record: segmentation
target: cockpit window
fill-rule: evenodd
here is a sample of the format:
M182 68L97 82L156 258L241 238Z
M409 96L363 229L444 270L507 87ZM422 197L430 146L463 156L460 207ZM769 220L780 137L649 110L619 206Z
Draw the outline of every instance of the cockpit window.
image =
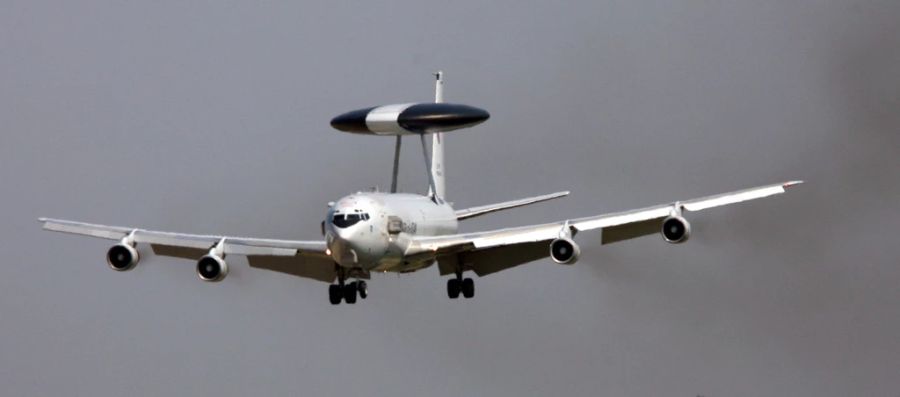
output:
M365 221L369 219L369 215L366 213L350 213L346 214L334 214L331 220L334 225L339 228L345 228L353 225L361 221Z

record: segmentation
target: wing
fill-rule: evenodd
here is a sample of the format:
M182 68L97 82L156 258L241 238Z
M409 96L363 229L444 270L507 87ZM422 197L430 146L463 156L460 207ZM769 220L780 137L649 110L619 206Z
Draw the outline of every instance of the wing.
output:
M324 241L308 241L286 240L175 233L124 227L93 224L64 220L40 218L45 230L82 235L111 240L133 239L133 242L150 244L154 254L196 260L208 253L211 248L219 244L224 255L246 255L251 266L329 282L334 280L334 263L326 252L326 245Z
M564 191L538 196L515 200L487 205L483 206L473 207L461 210L455 212L458 220L466 219L501 210L508 209L545 201L566 196L570 193L567 191Z
M786 192L786 188L802 183L802 181L791 181L689 200L669 203L633 210L574 219L544 224L446 236L415 238L407 251L407 255L433 255L437 257L441 274L450 274L458 267L473 270L480 276L549 256L549 243L560 236L585 231L600 229L602 244L608 244L660 232L662 221L668 216L686 211L696 211L770 196Z

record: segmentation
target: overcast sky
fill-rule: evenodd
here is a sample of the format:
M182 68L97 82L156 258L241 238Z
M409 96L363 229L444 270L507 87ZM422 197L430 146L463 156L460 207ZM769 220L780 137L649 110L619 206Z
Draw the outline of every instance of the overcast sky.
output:
M900 1L591 1L566 3L513 1L275 2L133 2L4 0L0 7L0 385L7 396L243 395L530 396L795 396L900 395L900 243ZM566 199L465 221L463 231L519 225L615 211L792 179L808 183L779 197L689 215L695 231L689 243L672 247L656 235L602 247L597 233L579 234L583 258L571 268L543 260L476 280L476 298L451 302L436 268L409 275L374 276L366 302L332 307L323 283L247 267L244 258L229 258L233 272L218 285L198 281L193 262L148 255L133 272L113 273L103 259L110 242L40 231L39 215L175 231L316 240L328 201L371 186L389 187L393 140L340 133L329 128L330 117L353 108L433 99L433 71L446 71L446 100L480 106L493 114L487 124L447 135L448 199L463 207L570 189ZM400 187L422 193L427 186L420 152L404 152Z

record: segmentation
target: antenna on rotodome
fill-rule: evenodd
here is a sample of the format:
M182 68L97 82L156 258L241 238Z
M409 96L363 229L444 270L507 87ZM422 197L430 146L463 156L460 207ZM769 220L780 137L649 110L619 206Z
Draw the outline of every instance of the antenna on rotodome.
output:
M432 134L432 152L430 160L429 172L430 182L429 195L433 198L435 202L441 202L445 197L446 192L444 170L444 163L443 132L438 131ZM444 103L443 86L443 71L437 71L434 75L436 79L435 86L435 103Z

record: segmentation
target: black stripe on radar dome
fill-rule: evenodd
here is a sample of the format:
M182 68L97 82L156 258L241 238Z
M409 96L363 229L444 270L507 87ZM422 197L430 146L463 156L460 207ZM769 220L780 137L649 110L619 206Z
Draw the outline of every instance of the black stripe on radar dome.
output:
M341 114L333 118L330 123L332 127L338 130L347 132L366 133L371 132L366 125L366 118L369 112L376 108L374 107L355 110Z
M404 129L415 132L433 132L446 131L474 126L487 120L491 115L483 109L467 105L446 103L423 103L410 106L401 113L398 118L398 124Z

